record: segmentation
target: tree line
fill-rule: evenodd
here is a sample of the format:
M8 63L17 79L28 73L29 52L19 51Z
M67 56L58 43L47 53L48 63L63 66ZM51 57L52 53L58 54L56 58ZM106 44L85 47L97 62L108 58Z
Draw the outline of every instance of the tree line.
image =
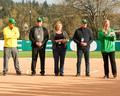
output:
M68 34L71 39L73 35L76 28L78 28L80 25L80 21L82 18L86 18L88 21L89 22L88 25L92 30L93 31L94 39L97 39L98 29L98 28L102 27L102 21L105 19L110 19L112 27L115 29L119 29L120 27L120 18L119 14L120 14L119 10L120 4L120 0L61 0L61 3L59 4L55 4L49 5L46 0L43 4L42 2L42 4L35 0L22 0L22 2L17 2L19 3L14 2L11 0L0 0L0 34L2 34L2 30L6 25L8 21L8 18L11 17L15 18L15 19L20 30L20 35L21 33L20 39L28 39L29 29L35 24L37 16L38 17L43 17L44 19L44 26L48 28L49 30L49 32L53 32L54 29L53 28L54 23L58 20L61 20L63 24L63 28ZM1 39L4 36L0 35Z

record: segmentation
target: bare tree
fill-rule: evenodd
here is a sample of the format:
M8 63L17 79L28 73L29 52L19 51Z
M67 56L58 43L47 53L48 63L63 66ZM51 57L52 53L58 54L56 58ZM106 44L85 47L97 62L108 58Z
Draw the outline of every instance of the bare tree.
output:
M82 17L87 19L89 21L89 25L93 31L93 34L96 40L97 37L97 31L100 26L101 28L102 22L103 20L107 18L111 18L110 17L114 10L114 6L115 7L120 4L120 0L66 0L66 2L68 2L72 4L74 8L78 9L82 14Z

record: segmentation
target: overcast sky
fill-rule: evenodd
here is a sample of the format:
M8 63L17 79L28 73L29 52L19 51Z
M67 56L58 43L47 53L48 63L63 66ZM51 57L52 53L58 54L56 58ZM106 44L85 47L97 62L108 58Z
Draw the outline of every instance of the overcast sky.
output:
M54 3L55 4L56 3L62 2L62 0L46 0L48 2L48 4L51 4ZM39 1L40 3L43 3L45 0L35 0L35 1ZM22 0L12 0L17 2L21 2ZM30 1L30 0L27 0L27 1ZM32 1L32 0L31 1Z

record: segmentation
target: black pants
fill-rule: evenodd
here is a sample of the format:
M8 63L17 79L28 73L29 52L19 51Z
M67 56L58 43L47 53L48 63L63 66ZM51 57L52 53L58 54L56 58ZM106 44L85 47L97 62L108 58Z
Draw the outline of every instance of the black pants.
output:
M109 76L109 60L108 59L110 58L111 67L112 69L112 73L113 75L117 75L116 63L115 58L115 52L110 52L108 53L102 53L104 64L104 74L107 76Z
M54 72L55 74L59 74L59 71L62 75L64 72L64 63L66 51L66 48L57 48L53 49L54 65ZM59 59L60 61L60 69L59 66Z
M89 48L87 47L85 48L77 48L77 65L76 63L77 67L77 73L81 73L81 65L82 55L84 54L85 61L86 71L86 76L89 75L90 71L89 73L90 69L89 63L90 65L89 60Z
M36 66L38 55L39 54L41 65L41 72L39 73L44 74L45 72L45 48L33 47L32 48L32 59L31 70L34 75L36 72Z

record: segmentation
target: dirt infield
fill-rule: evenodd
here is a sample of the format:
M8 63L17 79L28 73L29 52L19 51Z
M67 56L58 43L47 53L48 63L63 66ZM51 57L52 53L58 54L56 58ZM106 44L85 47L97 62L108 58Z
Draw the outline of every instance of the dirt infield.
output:
M1 72L0 79L0 96L120 96L120 72L119 67L120 69L120 63L119 65L120 59L116 59L117 63L118 75L119 76L115 79L114 80L111 74L111 65L110 68L110 79L103 79L103 64L102 59L91 59L91 75L90 77L86 77L84 76L85 72L84 68L84 60L82 60L82 76L80 77L75 77L76 71L76 59L70 58L66 58L65 63L65 70L64 77L59 77L61 76L55 77L54 74L53 58L46 58L46 76L40 76L39 71L39 62L38 60L37 69L37 75L35 76L30 76L31 59L29 58L21 58L19 59L22 72L22 76L17 76L15 75L15 71L13 66L13 62L12 59L10 59L9 64L9 71L7 76L2 76L2 69L3 61L1 57L0 60L0 74Z

